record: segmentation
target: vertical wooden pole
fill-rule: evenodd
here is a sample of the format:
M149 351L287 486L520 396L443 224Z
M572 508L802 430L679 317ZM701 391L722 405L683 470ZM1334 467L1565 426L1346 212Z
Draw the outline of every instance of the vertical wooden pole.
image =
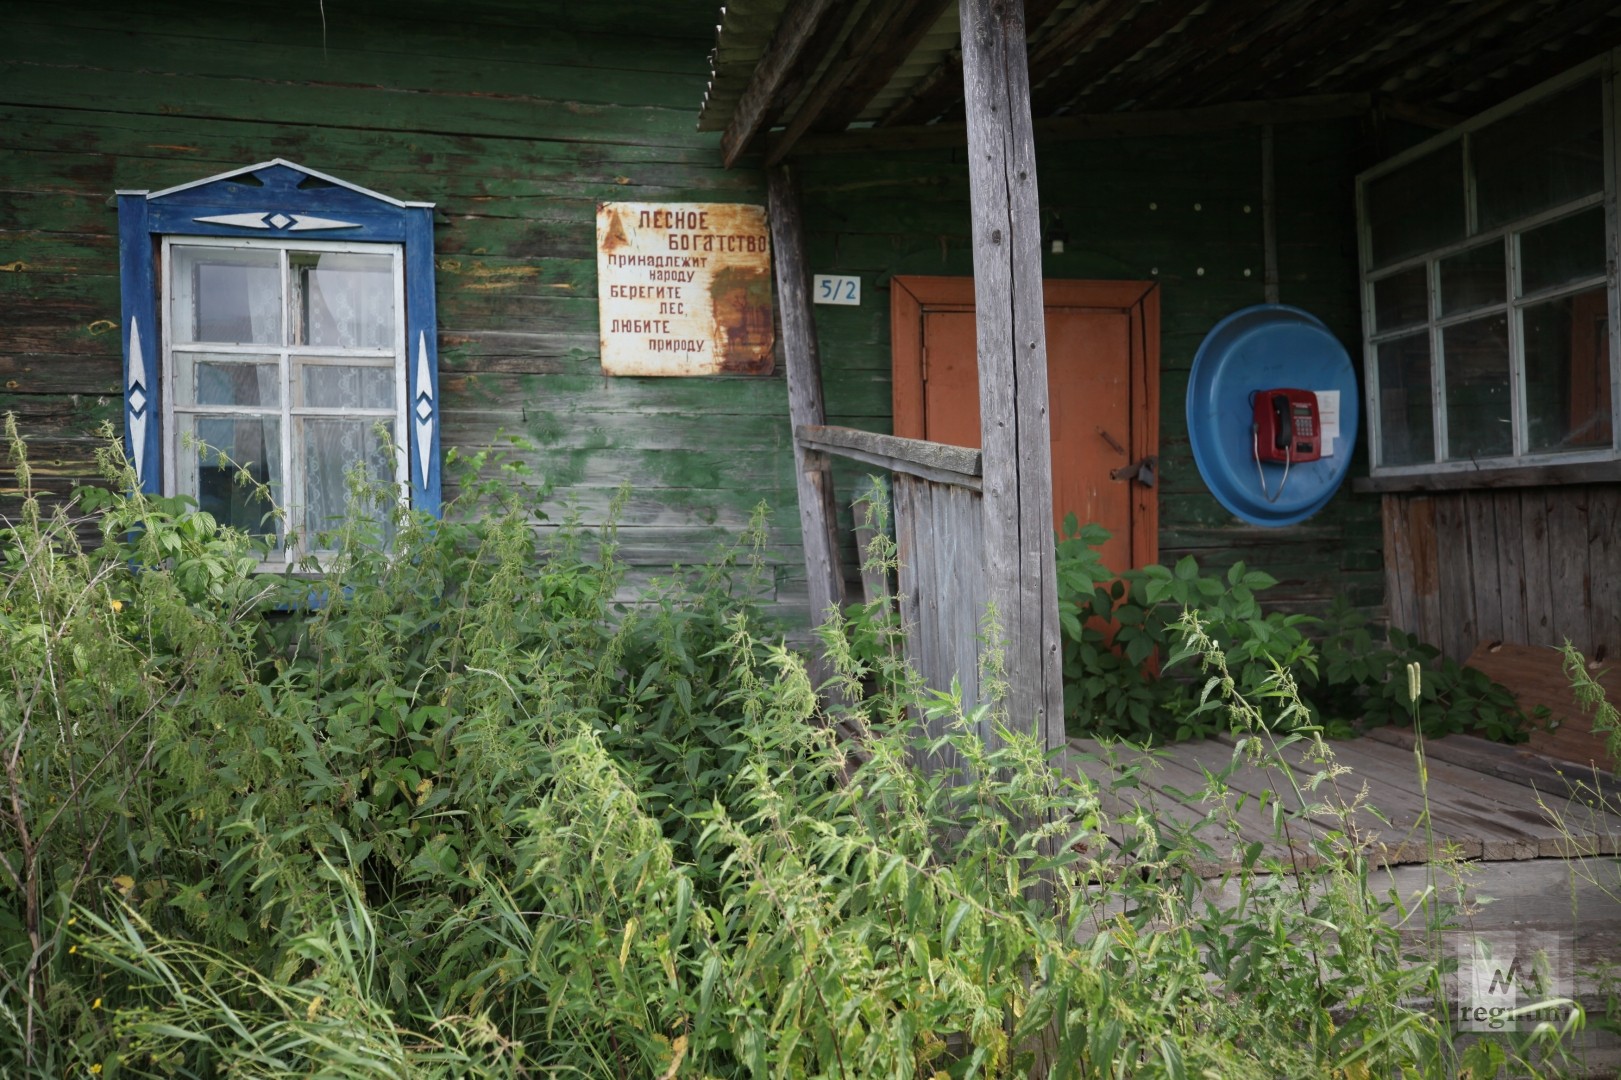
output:
M985 553L989 593L1003 623L1010 725L1034 724L1049 749L1064 743L1052 510L1051 467L1038 197L1022 0L960 0L966 106L984 477Z
M825 424L819 351L814 322L797 184L787 166L777 166L768 171L768 203L787 382L791 427ZM795 470L812 628L822 624L830 607L844 604L844 583L836 536L836 505L828 455L802 446L794 439ZM813 650L810 675L819 689L833 673L820 647Z

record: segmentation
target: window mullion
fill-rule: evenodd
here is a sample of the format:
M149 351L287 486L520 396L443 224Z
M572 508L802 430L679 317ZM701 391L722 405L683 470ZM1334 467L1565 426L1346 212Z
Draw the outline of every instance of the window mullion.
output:
M1431 361L1432 397L1432 415L1434 462L1445 461L1448 442L1442 329L1439 325L1441 302L1439 282L1439 260L1431 260L1426 266L1427 288L1429 307L1429 329Z
M1621 191L1621 163L1617 163L1621 152L1615 137L1615 125L1621 118L1621 79L1616 79L1612 73L1606 76L1606 93L1602 95L1604 121L1605 201L1607 302L1611 400L1610 407L1612 437L1611 450L1621 445L1621 376L1621 365L1618 361L1618 332L1621 328L1621 289L1618 285L1617 270L1621 257Z
M1463 171L1463 187L1465 218L1465 236L1473 239L1478 231L1478 204L1476 178L1472 160L1472 134L1466 131L1462 136L1460 158Z
M284 311L282 348L279 354L279 371L281 383L281 420L280 427L283 459L282 463L286 519L285 526L287 541L284 545L284 557L291 563L296 562L296 549L292 542L295 526L300 517L296 508L302 504L303 480L300 470L295 467L292 454L293 441L292 386L289 346L293 343L294 331L293 315L294 311L289 250L284 247L280 250L280 265Z
M1515 232L1505 237L1505 274L1506 294L1510 299L1507 323L1510 367L1511 419L1511 445L1513 455L1517 458L1526 454L1529 443L1525 360L1523 307L1518 301L1521 291L1521 273L1520 233Z
M159 382L162 403L160 444L163 456L162 471L164 495L174 496L182 490L178 473L180 458L178 451L179 436L174 410L175 390L172 325L175 317L174 300L177 290L172 279L171 239L167 236L162 239L160 266L158 277L161 293L159 300L161 331Z

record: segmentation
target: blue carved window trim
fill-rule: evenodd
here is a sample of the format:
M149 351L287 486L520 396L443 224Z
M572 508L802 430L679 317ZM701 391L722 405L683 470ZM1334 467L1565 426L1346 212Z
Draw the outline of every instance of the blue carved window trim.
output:
M403 251L406 339L406 443L411 507L437 516L441 503L440 426L431 202L403 202L282 159L276 159L160 191L118 191L125 403L125 446L142 491L159 495L165 491L163 415L163 352L158 293L159 249L165 237L267 238L300 241L347 241L399 245Z

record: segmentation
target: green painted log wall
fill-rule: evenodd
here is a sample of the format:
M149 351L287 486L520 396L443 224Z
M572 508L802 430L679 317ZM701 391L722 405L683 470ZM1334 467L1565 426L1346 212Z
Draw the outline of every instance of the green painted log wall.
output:
M593 209L601 199L765 202L758 168L721 169L716 138L694 132L715 18L713 0L644 0L607 4L486 0L449 7L437 0L335 0L291 6L243 2L59 3L12 2L0 51L0 408L18 412L43 486L58 493L90 478L97 426L120 421L116 217L107 199L116 188L160 188L279 155L395 196L437 202L436 251L445 445L490 446L502 431L533 440L532 467L593 522L623 480L635 486L621 534L627 556L645 572L697 558L740 525L759 499L772 505L773 598L791 618L805 613L783 378L606 379L598 372ZM1242 557L1282 577L1288 600L1310 606L1340 588L1372 606L1382 590L1378 501L1342 494L1312 523L1278 532L1241 527L1203 489L1188 453L1181 395L1197 341L1221 315L1262 299L1259 132L1193 138L1075 142L1040 147L1040 191L1070 232L1068 254L1045 257L1048 276L1156 279L1163 285L1163 554L1197 553L1214 565ZM969 274L967 176L960 150L857 157L832 154L801 163L813 270L863 275L863 307L817 307L831 420L881 431L891 425L887 278L896 273ZM1282 299L1318 312L1348 345L1357 340L1351 189L1356 125L1280 128L1277 143ZM0 513L15 505L14 480L0 478ZM857 472L840 473L848 497Z
M646 0L601 4L501 0L453 5L434 0L336 0L280 5L244 2L8 3L6 33L0 37L0 408L18 412L42 486L60 493L92 477L96 428L121 419L115 189L158 189L278 155L400 198L437 202L436 254L445 446L490 446L502 431L533 440L532 465L561 495L548 512L560 520L570 500L588 522L598 520L622 481L635 487L621 532L624 553L646 573L699 558L741 526L760 499L773 506L773 600L803 610L802 569L782 378L607 379L598 362L594 214L600 200L765 202L759 170L721 169L715 136L695 133L716 12L710 0Z
M1092 140L1037 144L1038 182L1044 211L1059 216L1069 237L1064 254L1044 254L1045 277L1153 280L1161 286L1161 554L1167 562L1189 553L1215 568L1241 558L1281 579L1273 598L1287 606L1314 610L1340 591L1361 607L1376 608L1383 595L1379 500L1343 489L1312 521L1281 530L1247 526L1224 510L1204 486L1191 457L1184 412L1188 374L1198 345L1210 327L1231 311L1264 301L1261 140L1259 128L1193 137ZM825 155L800 164L813 271L863 276L864 306L816 308L832 422L888 430L890 415L888 280L894 274L970 275L967 174L960 149L864 157ZM1357 358L1360 339L1352 180L1363 142L1357 125L1351 122L1280 127L1275 136L1275 163L1280 300L1317 313ZM840 478L846 496L861 480L848 470ZM1366 474L1366 456L1360 446L1351 475Z

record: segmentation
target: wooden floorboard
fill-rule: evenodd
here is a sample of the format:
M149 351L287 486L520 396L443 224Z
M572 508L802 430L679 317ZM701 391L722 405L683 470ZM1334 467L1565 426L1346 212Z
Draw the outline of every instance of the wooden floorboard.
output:
M1298 865L1356 849L1378 865L1424 863L1443 853L1447 859L1499 862L1621 853L1621 817L1600 805L1595 793L1618 789L1613 777L1598 777L1528 750L1460 735L1426 742L1424 756L1427 784L1421 782L1412 732L1388 727L1356 739L1327 742L1325 758L1305 739L1257 756L1234 736L1178 744L1151 751L1072 738L1070 758L1099 787L1102 810L1116 823L1117 841L1126 842L1134 817L1192 828L1204 846L1201 868L1213 874L1235 866L1257 843L1263 859Z

